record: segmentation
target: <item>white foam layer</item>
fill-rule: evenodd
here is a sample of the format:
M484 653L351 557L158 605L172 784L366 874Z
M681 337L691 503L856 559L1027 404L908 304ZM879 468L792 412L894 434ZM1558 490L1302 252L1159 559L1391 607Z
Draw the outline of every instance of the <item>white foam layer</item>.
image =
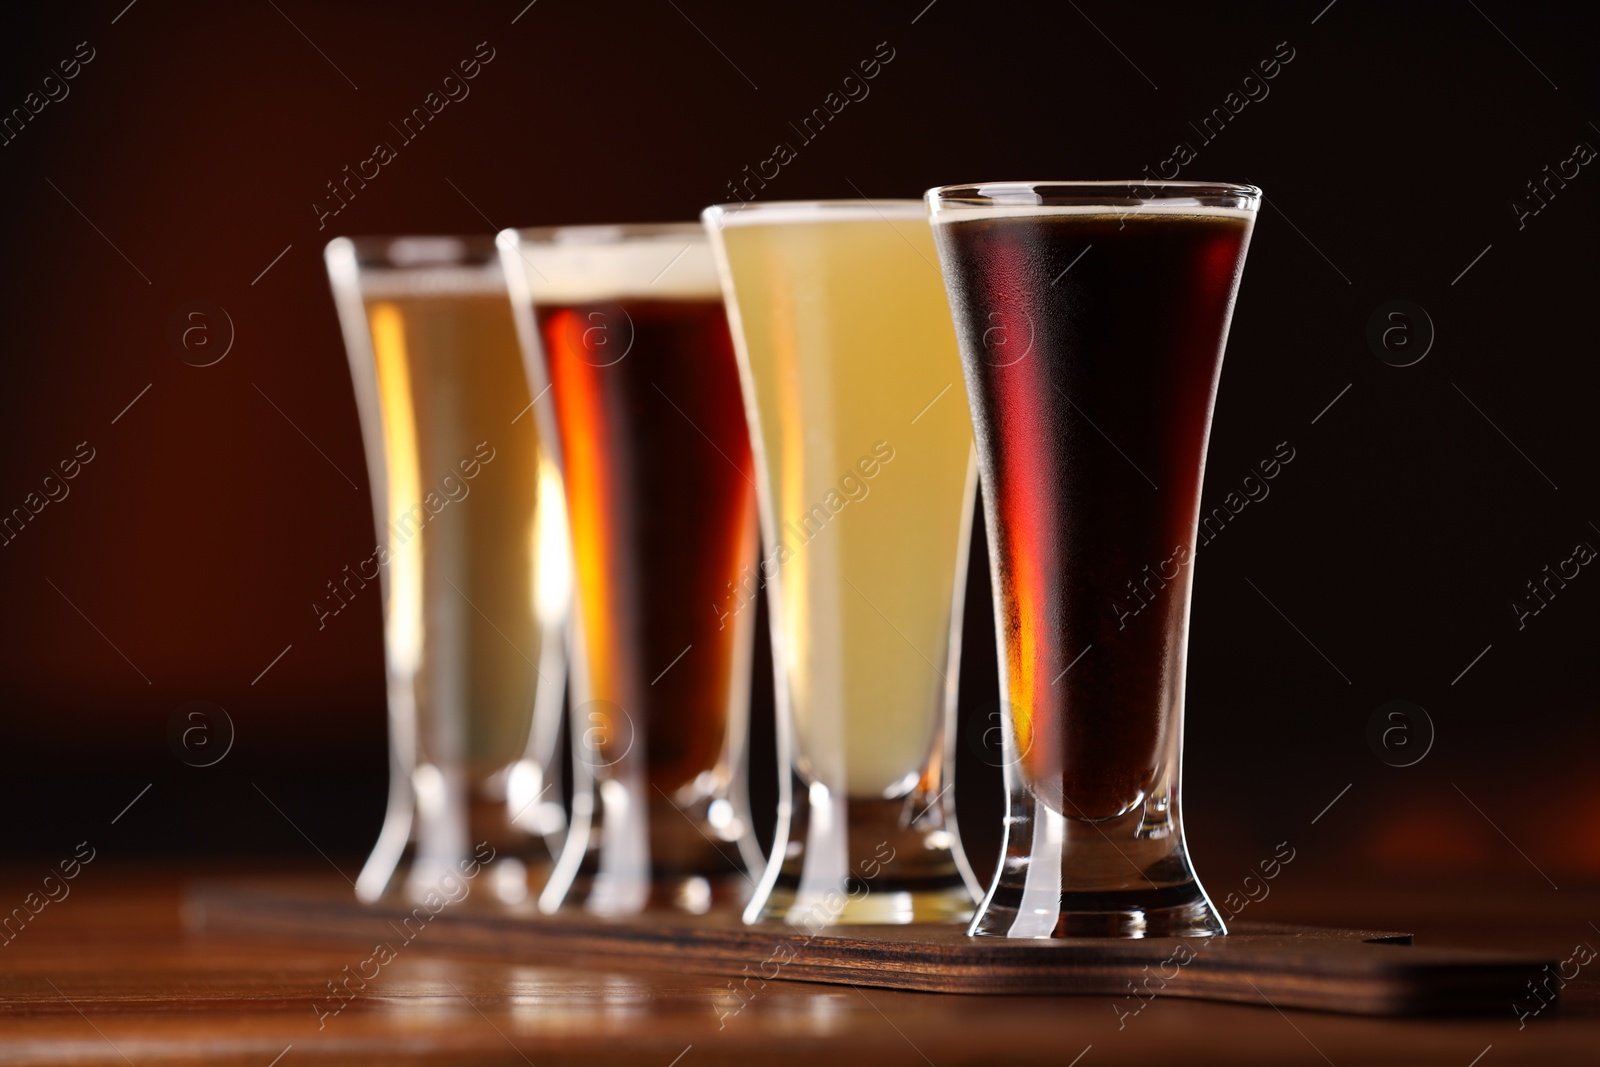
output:
M579 227L570 229L524 233L503 232L499 239L503 253L516 259L533 303L576 303L627 298L664 299L720 299L721 291L707 235L697 227L674 228L661 233L628 233L625 228Z
M356 278L362 297L370 299L411 298L435 296L470 295L506 295L507 291L503 274L498 262L485 265L407 269L360 268Z
M997 206L942 202L930 214L933 224L948 224L986 219L1051 216L1093 216L1122 219L1141 216L1194 216L1254 219L1257 211L1251 209L1206 205L1193 198L1164 198L1154 201L1139 201L1120 206L1116 204L1050 205L1019 203Z
M723 228L758 225L775 225L832 222L881 222L887 220L927 219L928 207L921 200L896 200L874 201L854 201L782 202L755 202L736 205L716 205L705 209L701 216L708 226Z

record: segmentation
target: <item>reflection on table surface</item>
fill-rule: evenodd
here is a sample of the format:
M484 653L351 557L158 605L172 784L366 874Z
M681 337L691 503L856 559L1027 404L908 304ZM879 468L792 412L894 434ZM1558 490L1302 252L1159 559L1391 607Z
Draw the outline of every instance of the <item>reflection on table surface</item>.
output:
M95 865L0 945L0 1063L253 1064L364 1063L483 1064L633 1062L650 1065L803 1062L948 1065L995 1062L1069 1064L1084 1050L1083 1067L1113 1063L1320 1063L1467 1064L1492 1044L1483 1065L1592 1063L1600 1041L1600 966L1582 967L1563 992L1564 1002L1519 1022L1509 1003L1504 1014L1485 1018L1384 1020L1152 998L1133 1014L1111 997L995 997L909 993L782 981L754 982L741 999L726 978L571 967L532 966L431 953L423 939L402 948L368 981L350 975L374 973L369 954L325 944L202 938L183 933L179 886L198 871L174 868L134 870ZM1537 885L1511 878L1442 894L1419 882L1380 894L1356 886L1286 887L1259 905L1258 919L1388 926L1416 931L1420 943L1549 952L1564 961L1578 942L1599 946L1600 890ZM4 901L22 906L37 879L15 868L0 879Z

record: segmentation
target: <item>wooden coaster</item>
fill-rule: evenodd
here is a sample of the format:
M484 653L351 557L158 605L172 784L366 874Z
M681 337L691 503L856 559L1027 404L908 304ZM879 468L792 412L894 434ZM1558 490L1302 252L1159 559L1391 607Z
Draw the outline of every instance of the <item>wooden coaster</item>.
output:
M969 938L959 926L832 927L816 933L781 925L746 927L732 911L696 916L667 911L623 920L602 919L579 912L542 916L531 905L507 906L480 892L436 912L395 897L370 906L360 904L347 886L299 879L212 882L196 885L186 895L186 918L192 929L218 934L336 940L368 948L386 944L396 951L413 939L435 950L558 964L579 961L638 969L684 971L732 977L754 990L769 980L794 980L946 993L1170 996L1370 1015L1504 1013L1550 958L1411 946L1412 935L1385 931L1305 927L1240 921L1227 937L1205 938L1025 940Z

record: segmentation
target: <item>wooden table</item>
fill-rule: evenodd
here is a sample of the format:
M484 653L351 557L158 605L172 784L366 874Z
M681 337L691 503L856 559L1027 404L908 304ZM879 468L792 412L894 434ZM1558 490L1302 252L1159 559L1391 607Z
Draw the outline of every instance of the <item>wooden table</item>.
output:
M47 906L0 949L0 1063L303 1065L317 1063L531 1064L638 1063L663 1067L729 1063L932 1064L1042 1063L1091 1067L1115 1063L1348 1064L1600 1064L1600 960L1590 963L1566 986L1564 1001L1519 1025L1511 1009L1487 1018L1384 1020L1155 998L1129 1016L1130 1001L1099 997L996 997L909 993L774 981L734 1014L728 979L612 968L513 964L439 954L419 940L386 966L367 992L320 1021L313 1003L329 1004L328 986L367 955L340 945L198 937L184 932L180 886L191 870L121 870L96 863L73 882L71 896ZM1565 960L1579 941L1600 947L1600 891L1464 886L1450 893L1386 886L1276 895L1259 905L1259 919L1403 928L1415 931L1422 943L1548 952ZM20 902L39 880L22 870L0 881L5 906Z

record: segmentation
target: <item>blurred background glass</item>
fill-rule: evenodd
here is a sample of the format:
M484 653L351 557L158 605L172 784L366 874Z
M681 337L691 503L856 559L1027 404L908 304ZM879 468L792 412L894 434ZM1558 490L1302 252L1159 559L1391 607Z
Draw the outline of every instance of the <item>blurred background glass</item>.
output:
M526 897L529 860L543 867L546 833L555 841L563 827L555 743L565 676L562 635L569 591L567 547L558 473L540 447L505 286L493 240L481 237L336 238L325 253L342 324L365 442L378 536L373 552L328 582L328 616L375 583L381 590L389 686L390 798L383 832L356 885L363 899L376 899L400 867L409 891L418 896L484 847L493 849L495 886L510 900Z

